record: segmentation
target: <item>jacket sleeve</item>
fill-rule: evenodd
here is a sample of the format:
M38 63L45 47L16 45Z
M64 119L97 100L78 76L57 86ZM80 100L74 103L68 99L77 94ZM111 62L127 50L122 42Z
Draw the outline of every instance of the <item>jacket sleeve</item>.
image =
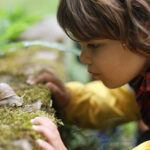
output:
M150 140L148 141L147 141L143 143L132 149L133 150L150 150Z
M93 128L104 129L118 125L125 122L134 121L139 119L139 112L135 99L134 92L131 90L125 87L125 86L120 88L114 89L109 89L103 85L103 83L99 81L93 81L95 82L91 82L86 85L84 85L78 82L71 82L66 85L71 94L71 99L69 103L64 109L63 111L66 121L67 122L71 124L75 124L83 128Z

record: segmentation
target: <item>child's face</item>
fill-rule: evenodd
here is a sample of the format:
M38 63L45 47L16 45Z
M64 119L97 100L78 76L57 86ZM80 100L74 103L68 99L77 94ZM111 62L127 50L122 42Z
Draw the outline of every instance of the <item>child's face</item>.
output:
M81 62L82 62L88 65L88 70L92 75L95 79L102 80L105 85L110 88L116 88L121 86L128 82L134 78L139 74L144 72L148 65L148 60L147 58L132 52L121 44L119 41L111 40L92 40L94 41L84 42L80 42L80 43L82 47L82 52L80 58Z

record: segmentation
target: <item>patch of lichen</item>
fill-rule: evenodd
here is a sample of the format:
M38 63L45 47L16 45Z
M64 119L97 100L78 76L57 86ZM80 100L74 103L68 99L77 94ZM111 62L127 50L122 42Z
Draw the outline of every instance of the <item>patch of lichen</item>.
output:
M53 114L49 114L43 111L39 110L28 111L24 111L22 108L4 107L5 108L0 108L0 121L1 119L0 128L0 134L1 132L0 141L1 141L0 144L1 149L2 147L4 148L10 143L11 143L16 140L22 139L26 139L31 143L34 148L34 150L38 150L39 149L36 144L35 141L36 139L41 138L43 139L42 135L37 133L37 132L32 129L32 125L30 122L30 120L36 117L41 116L47 117L51 119L53 122L57 124L56 118L55 117L53 112Z

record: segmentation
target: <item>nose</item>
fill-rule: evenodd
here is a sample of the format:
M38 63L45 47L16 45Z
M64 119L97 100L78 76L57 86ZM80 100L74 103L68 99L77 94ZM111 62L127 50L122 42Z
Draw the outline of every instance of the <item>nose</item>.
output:
M85 64L90 65L92 64L92 60L90 54L86 53L87 52L82 51L80 57L80 61Z

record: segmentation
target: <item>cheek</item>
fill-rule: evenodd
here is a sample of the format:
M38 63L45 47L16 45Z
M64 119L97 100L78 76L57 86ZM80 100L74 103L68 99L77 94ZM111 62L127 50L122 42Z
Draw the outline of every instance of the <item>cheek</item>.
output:
M108 87L109 88L117 88L129 82L130 80L129 76L125 74L127 73L126 72L120 71L116 68L112 69L109 69L109 71L105 70L107 71L104 70L104 74L103 72L102 75L100 79L101 80L103 81L104 85Z
M99 79L103 81L105 85L111 88L113 88L121 86L129 82L134 78L141 72L145 65L145 58L144 58L133 53L127 50L122 50L119 48L114 48L110 49L107 49L100 52L99 55L95 56L94 62L93 66L95 70L97 70L100 75Z
M120 72L121 65L119 64L121 63L117 63L120 61L114 61L116 60L109 58L111 57L106 57L102 58L98 57L100 58L96 60L95 63L96 67L100 74L102 74L102 75L107 77L108 76L114 77L113 76L118 74L118 72Z
M99 65L99 71L101 74L100 80L102 80L105 85L109 88L116 88L121 86L127 83L128 83L137 76L139 75L144 66L144 64L137 63L137 65L135 61L134 65L128 64L124 65L124 63L120 62L120 64L116 64L112 62L113 63L104 63L101 65Z
M130 79L131 75L127 75L129 74L128 70L129 72L127 65L124 65L124 63L117 61L109 59L99 59L96 64L96 68L100 74L100 78L98 79L102 80L105 85L110 88L115 88L120 86L130 81Z

